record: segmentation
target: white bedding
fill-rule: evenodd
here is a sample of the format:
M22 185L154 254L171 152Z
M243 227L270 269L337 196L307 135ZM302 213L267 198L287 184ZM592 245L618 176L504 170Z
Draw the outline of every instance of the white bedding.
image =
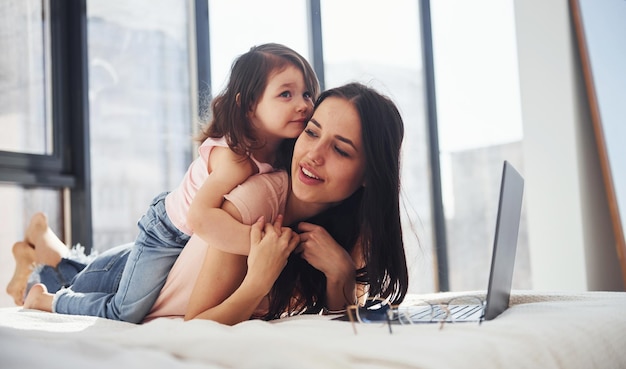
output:
M475 323L446 324L442 330L435 324L408 326L394 325L391 336L385 325L359 324L356 336L349 322L330 321L328 317L302 316L273 322L249 321L230 327L207 321L184 321L161 318L143 325L135 325L98 318L52 314L16 308L0 308L0 368L61 368L66 369L146 367L175 369L202 368L343 368L626 368L626 292L541 293L534 291L515 291L511 299L511 307L496 319L479 325Z

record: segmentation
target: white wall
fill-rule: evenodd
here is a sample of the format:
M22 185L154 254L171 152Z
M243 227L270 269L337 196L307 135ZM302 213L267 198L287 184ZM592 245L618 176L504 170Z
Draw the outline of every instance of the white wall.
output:
M527 211L533 288L539 290L624 290L604 187L586 95L573 25L567 0L514 0L518 49L522 115L524 131L524 162L526 183L525 196Z

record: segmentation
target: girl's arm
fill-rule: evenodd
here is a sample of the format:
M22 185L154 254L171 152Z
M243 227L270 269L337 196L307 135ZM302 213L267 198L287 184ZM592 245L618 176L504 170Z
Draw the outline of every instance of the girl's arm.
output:
M250 226L241 223L238 219L241 219L238 209L229 201L224 201L221 209L208 209L204 217L209 221L205 228L209 233L203 236L199 235L210 247L226 252L239 255L248 255L250 251ZM234 218L231 214L234 214Z
M210 210L215 210L215 214L227 215L220 208L224 201L224 196L229 193L238 185L242 183L249 177L256 172L256 168L250 159L244 156L235 153L227 147L214 147L210 153L208 166L209 176L198 190L190 205L189 211L187 217L187 223L194 233L204 240L214 232L213 223L213 219L207 215Z
M327 282L327 304L326 308L331 311L338 311L357 303L357 298L362 295L362 285L357 290L356 279L357 264L360 268L362 263L360 253L355 251L353 257L335 241L323 227L309 223L303 222L298 225L301 241L296 251L311 265L325 274ZM361 250L358 245L354 250Z
M275 172L269 174L257 175L247 180L241 185L234 189L223 203L221 209L207 209L204 213L206 234L195 234L204 240L210 246L232 254L248 255L250 246L249 236L251 223L261 215L265 215L267 221L272 222L278 210L277 208L285 199L281 197L277 200L276 196L286 196L284 192L289 185L287 176L285 172ZM242 224L244 218L246 225Z
M224 324L233 325L250 318L262 300L269 292L276 279L286 264L289 255L299 242L299 237L288 228L281 226L280 216L275 224L265 224L262 218L251 227L250 234L250 254L248 258L223 252L213 248L209 247L200 273L192 294L185 319L209 319Z

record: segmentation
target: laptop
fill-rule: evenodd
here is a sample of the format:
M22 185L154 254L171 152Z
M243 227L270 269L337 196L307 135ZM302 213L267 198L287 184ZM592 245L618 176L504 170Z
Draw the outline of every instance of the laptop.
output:
M494 319L508 308L513 275L521 213L524 183L524 179L519 173L508 161L504 161L503 166L492 256L490 274L485 302L475 297L456 297L452 300L443 303L413 304L399 307L391 319L392 323L406 324L440 322L474 322ZM364 315L363 313L359 319L368 320ZM376 311L376 307L371 306L372 312Z

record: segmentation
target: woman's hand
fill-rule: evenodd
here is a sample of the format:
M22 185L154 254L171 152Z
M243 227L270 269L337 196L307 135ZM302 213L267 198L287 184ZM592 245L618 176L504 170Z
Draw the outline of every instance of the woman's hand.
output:
M327 309L332 310L339 310L343 309L348 305L354 304L356 300L356 285L355 276L356 270L354 261L347 251L341 247L323 227L309 223L302 222L297 226L300 232L300 244L295 250L311 265L325 274L327 282L326 291Z
M355 265L351 257L346 250L341 247L323 227L310 223L302 222L297 226L300 232L300 243L296 250L308 263L325 274L327 278L341 278L348 274L354 274L355 269Z

